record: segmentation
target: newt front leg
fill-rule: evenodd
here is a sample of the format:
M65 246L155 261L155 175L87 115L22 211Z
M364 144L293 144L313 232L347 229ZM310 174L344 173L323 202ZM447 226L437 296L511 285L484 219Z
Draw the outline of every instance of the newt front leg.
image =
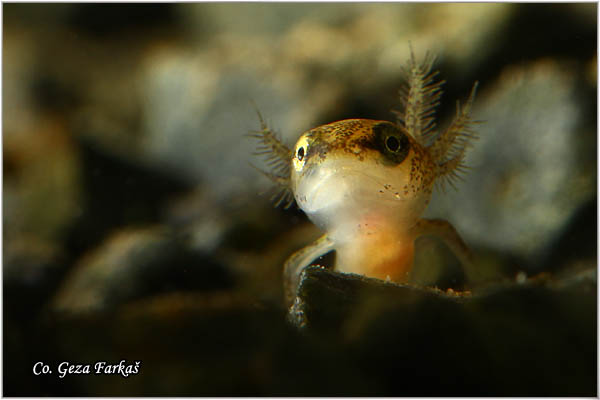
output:
M412 228L411 232L415 240L421 236L426 236L430 235L435 236L441 239L455 255L461 263L468 276L474 267L472 254L469 248L464 242L456 230L448 221L441 219L426 219L422 218L417 221L416 225Z
M334 247L334 243L329 238L327 234L324 234L313 243L292 254L286 261L284 265L284 272L283 276L284 284L284 294L286 303L289 305L293 302L299 282L299 278L302 270L308 266L310 262L332 250Z
M469 248L462 239L452 224L446 220L440 219L430 219L420 218L411 231L415 240L421 236L435 236L441 239L444 243L452 252L460 262L468 278L472 278L476 267L473 261L473 254Z

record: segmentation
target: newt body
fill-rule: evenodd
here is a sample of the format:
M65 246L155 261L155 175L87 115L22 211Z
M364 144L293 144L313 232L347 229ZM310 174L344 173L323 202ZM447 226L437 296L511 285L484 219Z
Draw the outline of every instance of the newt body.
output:
M471 263L468 249L451 224L443 220L432 220L420 218L430 200L434 184L440 181L452 184L462 170L465 152L471 141L476 138L470 113L477 83L464 107L457 106L457 115L445 131L437 131L433 115L440 99L442 82L435 82L436 73L431 72L434 57L426 56L422 64L417 64L412 54L406 70L406 86L400 90L402 109L396 112L397 122L356 119L338 121L312 129L302 134L292 150L282 144L261 120L262 128L255 136L262 140L261 154L266 154L273 168L273 172L264 172L281 188L279 203L285 202L287 207L294 201L325 234L314 243L295 253L286 261L284 272L287 302L292 301L301 270L318 257L332 250L337 252L336 270L405 283L413 264L414 240L421 235L433 234L442 238L464 264Z

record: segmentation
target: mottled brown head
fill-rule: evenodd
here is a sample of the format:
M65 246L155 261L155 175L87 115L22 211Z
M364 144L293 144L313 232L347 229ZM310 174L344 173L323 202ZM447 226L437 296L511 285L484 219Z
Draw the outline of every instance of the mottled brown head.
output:
M293 151L291 178L292 189L298 204L318 225L327 226L335 213L342 215L366 212L384 207L409 218L423 210L430 196L434 175L434 169L430 158L422 146L409 136L403 128L391 122L361 119L352 119L335 122L313 129L303 134L298 141Z
M298 173L302 170L305 164L318 164L330 156L337 157L341 156L354 157L361 162L367 159L379 163L392 166L402 163L409 154L411 147L411 141L400 127L390 122L361 119L350 119L336 122L318 127L307 132L301 136L296 145L293 161L294 168Z

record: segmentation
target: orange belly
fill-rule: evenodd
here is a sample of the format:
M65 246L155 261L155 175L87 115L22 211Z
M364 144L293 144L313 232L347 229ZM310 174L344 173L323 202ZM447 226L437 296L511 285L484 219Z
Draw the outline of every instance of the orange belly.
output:
M414 238L405 232L400 231L395 227L381 221L371 221L362 224L352 241L336 246L337 254L336 269L342 272L359 274L384 280L388 279L399 283L408 281L409 275L413 265L414 249Z

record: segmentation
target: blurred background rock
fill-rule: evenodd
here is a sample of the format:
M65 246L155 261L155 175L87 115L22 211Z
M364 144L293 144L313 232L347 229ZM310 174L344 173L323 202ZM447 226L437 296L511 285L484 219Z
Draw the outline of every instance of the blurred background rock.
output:
M447 83L438 115L443 126L453 115L456 99L465 99L474 80L481 83L473 114L486 122L477 129L481 137L466 159L473 168L456 190L437 191L426 215L450 220L474 250L480 269L463 272L447 249L433 239L421 239L412 279L417 284L474 289L541 273L561 275L596 269L597 105L597 9L595 4L387 4L218 3L208 4L8 4L3 7L3 244L5 395L268 395L403 394L354 368L342 351L296 332L286 324L281 300L281 266L286 257L320 234L297 209L274 209L262 193L270 183L248 164L262 162L251 155L256 143L243 134L260 127L254 105L290 146L305 129L344 118L392 119L410 41L419 59L429 50L439 55L436 66ZM35 361L118 361L126 357L142 359L142 374L127 380L93 377L33 377L31 370ZM468 385L449 394L487 393ZM545 393L531 389L521 393L568 395L572 392Z

